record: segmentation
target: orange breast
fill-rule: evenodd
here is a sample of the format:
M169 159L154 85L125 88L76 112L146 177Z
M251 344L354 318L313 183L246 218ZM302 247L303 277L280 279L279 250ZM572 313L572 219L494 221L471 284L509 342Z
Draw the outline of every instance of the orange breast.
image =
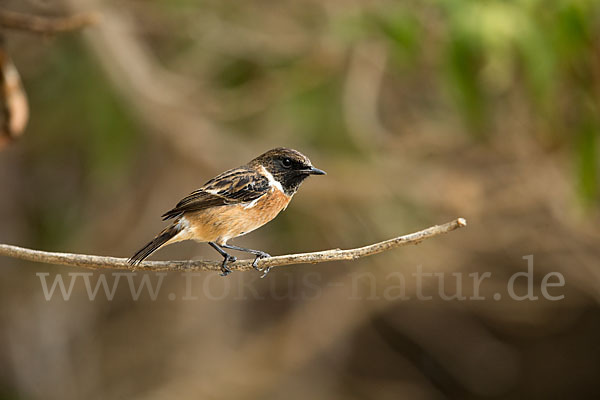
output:
M279 212L286 208L291 198L273 187L270 192L261 197L253 203L218 207L191 213L187 213L183 216L189 224L189 233L186 238L204 242L212 241L222 245L230 239L251 232L275 218Z

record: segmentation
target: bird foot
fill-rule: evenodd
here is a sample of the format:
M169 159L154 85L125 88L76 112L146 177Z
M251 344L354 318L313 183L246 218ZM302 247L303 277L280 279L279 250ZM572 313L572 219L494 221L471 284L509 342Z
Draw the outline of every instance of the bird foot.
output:
M258 267L258 263L259 259L272 257L267 253L263 252L257 254L255 259L252 264L253 268L262 273L261 278L260 276L261 279L265 277L268 274L271 269L271 267L261 268Z
M224 277L228 275L232 272L230 268L227 265L228 262L235 262L237 259L237 257L229 255L226 255L222 263L221 267L221 271L222 271L220 275Z

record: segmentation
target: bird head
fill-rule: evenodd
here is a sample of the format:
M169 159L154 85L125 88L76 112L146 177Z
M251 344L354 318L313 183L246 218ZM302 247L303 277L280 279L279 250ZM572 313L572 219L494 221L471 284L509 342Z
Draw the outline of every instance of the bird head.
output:
M311 161L303 154L293 149L280 147L268 151L251 161L249 165L259 169L263 167L267 173L271 175L274 180L279 183L287 195L293 195L297 190L302 182L310 175L323 175L327 174L323 170L313 167Z

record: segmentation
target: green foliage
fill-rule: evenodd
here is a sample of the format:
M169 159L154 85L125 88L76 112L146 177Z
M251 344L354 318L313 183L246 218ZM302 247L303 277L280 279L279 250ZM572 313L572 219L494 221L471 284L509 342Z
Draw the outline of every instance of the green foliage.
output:
M579 184L579 190L582 197L586 203L591 204L598 198L598 133L600 125L597 120L598 116L595 113L588 116L587 120L583 121L578 130L578 144L577 149Z
M365 16L364 35L371 35L377 30L396 55L401 54L404 61L397 73L404 73L406 64L419 66L433 61L424 59L424 54L433 54L438 84L447 89L450 102L462 116L468 129L477 139L493 134L496 105L513 96L519 96L530 109L532 122L536 129L529 133L539 138L543 146L554 147L558 144L571 143L578 163L576 169L583 199L598 198L598 180L600 165L598 157L598 137L600 130L600 59L598 55L600 32L600 2L592 0L567 0L550 2L539 0L430 0L426 2L402 2Z
M215 75L214 80L220 87L229 89L238 87L248 83L251 81L260 77L261 72L260 68L256 63L249 59L236 58L238 59L228 60L218 70Z
M551 2L540 0L444 0L413 1L408 0L369 7L347 7L332 15L324 34L331 36L338 47L350 49L358 43L377 42L384 44L390 57L387 72L395 79L427 80L443 94L434 100L444 102L461 116L467 132L476 140L486 140L491 135L503 134L502 120L508 118L506 104L520 107L528 117L529 134L547 149L565 148L573 151L574 169L582 198L587 205L599 197L598 182L600 163L597 153L600 115L600 58L598 54L600 31L600 2L592 0L564 0ZM251 93L243 88L257 79L268 83L277 77L277 86L286 94L272 103L284 104L285 118L292 121L296 134L304 135L317 144L356 151L347 136L340 99L343 95L345 70L319 67L305 61L288 58L286 62L275 67L264 62L270 56L254 53L255 59L235 59L220 64L214 79L215 84L227 90L239 90L238 97L247 98ZM243 14L239 9L235 15L242 19ZM315 56L298 54L312 60Z

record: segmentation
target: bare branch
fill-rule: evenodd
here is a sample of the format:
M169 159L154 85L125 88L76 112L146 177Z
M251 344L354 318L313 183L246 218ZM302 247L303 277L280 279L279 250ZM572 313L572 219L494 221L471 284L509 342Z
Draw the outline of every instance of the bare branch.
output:
M88 255L50 252L28 249L0 243L0 255L36 262L93 269L145 270L150 271L188 271L209 270L220 271L221 262L200 260L196 261L146 261L136 266L129 265L126 258L120 258ZM257 265L261 268L300 264L305 264L344 260L353 260L411 244L417 244L426 239L466 226L466 220L461 217L455 220L442 225L438 225L416 232L366 246L347 250L335 249L316 252L285 255L261 259ZM233 270L244 271L252 269L252 260L240 260L227 265Z
M76 30L80 29L98 22L99 18L99 13L84 13L63 17L47 17L25 14L4 10L0 10L0 27L8 29L20 30L40 34L53 34Z

